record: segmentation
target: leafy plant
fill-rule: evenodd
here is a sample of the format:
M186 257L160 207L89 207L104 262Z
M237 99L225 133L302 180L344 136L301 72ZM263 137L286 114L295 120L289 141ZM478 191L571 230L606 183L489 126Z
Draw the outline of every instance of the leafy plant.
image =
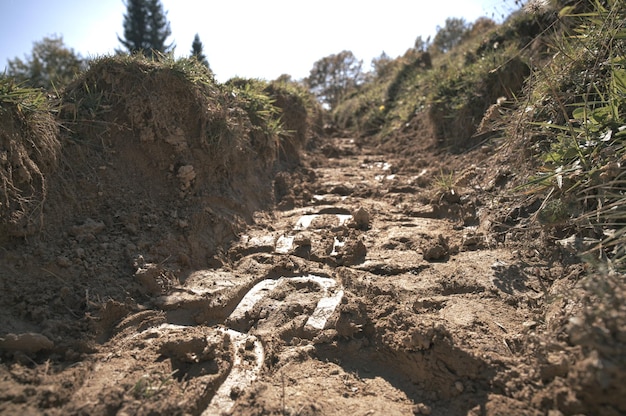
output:
M580 10L567 6L560 11L560 16L569 31L558 46L558 54L550 66L540 70L534 90L535 104L526 109L533 114L534 121L529 124L530 132L539 139L534 144L542 163L542 169L527 185L535 192L547 193L538 216L550 222L556 217L560 220L565 219L581 233L605 236L595 253L601 257L607 256L622 268L624 264L624 246L626 242L626 187L624 163L626 159L626 30L626 9L620 0L603 1L595 0L587 3L590 7Z
M168 374L158 374L154 376L146 375L142 376L134 385L132 391L133 396L138 399L147 399L153 397L160 392L163 388L172 383L173 377L179 370L175 370Z
M86 60L84 59L72 49L65 46L62 37L53 36L49 37L45 37L40 41L34 42L31 54L26 56L24 60L19 58L9 59L7 74L15 78L31 87L39 87L52 91L53 89L62 87L68 84L74 77L78 73L84 70L86 66Z
M344 97L362 83L363 79L362 66L362 61L357 60L351 51L345 51L325 57L315 62L310 74L305 80L310 89L320 100L330 108L334 108Z

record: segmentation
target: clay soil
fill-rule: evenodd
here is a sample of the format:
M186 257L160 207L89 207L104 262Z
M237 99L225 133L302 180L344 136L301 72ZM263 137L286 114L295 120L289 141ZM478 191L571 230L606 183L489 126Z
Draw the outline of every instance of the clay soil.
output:
M272 414L277 415L521 415L594 413L617 414L623 402L607 400L619 390L597 384L600 376L613 377L615 372L600 373L599 358L587 355L571 338L576 335L575 305L566 298L586 272L580 260L546 240L541 227L519 226L538 209L538 202L513 195L506 185L515 175L495 158L494 148L486 146L454 157L425 146L412 153L383 151L347 138L327 138L302 155L302 166L274 178L275 207L256 210L230 229L186 216L181 195L158 200L159 174L136 177L125 171L128 183L106 183L110 170L131 169L92 162L93 176L103 181L83 197L98 201L79 222L78 214L45 239L7 244L0 253L2 341L0 368L0 414L30 415ZM199 242L204 238L221 244L207 260ZM228 208L224 202L205 200L205 211L214 206ZM156 163L141 168L146 172L162 169ZM452 178L442 172L456 171Z

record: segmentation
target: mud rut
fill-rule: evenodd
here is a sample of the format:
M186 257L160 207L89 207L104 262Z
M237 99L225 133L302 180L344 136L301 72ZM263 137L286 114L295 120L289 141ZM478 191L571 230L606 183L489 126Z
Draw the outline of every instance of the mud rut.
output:
M134 358L152 344L158 344L158 361L169 360L176 379L195 383L185 391L197 414L457 414L480 413L492 405L507 411L521 404L511 397L532 365L522 364L524 337L538 325L538 307L544 290L532 267L519 260L519 254L500 248L491 238L481 217L481 204L469 196L432 206L422 197L424 178L437 172L427 167L395 171L393 159L360 153L349 139L338 139L335 145L341 155L316 167L307 206L257 216L255 223L227 252L233 266L193 272L155 302L162 312L143 311L119 324L110 345L123 346ZM107 354L84 384L79 395L87 401L113 385L96 387L97 379L121 380L131 372L115 353ZM154 382L142 388L158 390Z

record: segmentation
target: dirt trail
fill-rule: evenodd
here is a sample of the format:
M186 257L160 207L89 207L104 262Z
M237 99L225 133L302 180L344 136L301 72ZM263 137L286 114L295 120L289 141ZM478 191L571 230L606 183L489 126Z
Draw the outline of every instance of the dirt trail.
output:
M542 294L541 284L510 251L499 247L480 226L479 213L472 202L450 197L453 203L427 204L419 184L425 175L434 175L435 171L397 172L389 156L361 155L350 139L339 139L333 145L340 157L329 159L315 170L316 181L308 184L307 206L277 211L256 221L227 255L234 260L231 270L204 271L204 279L184 282L185 294L200 294L214 275L225 288L218 293L227 310L238 304L225 320L193 306L193 297L174 294L162 299L173 317L180 317L182 309L199 321L207 320L249 334L262 342L266 357L264 368L257 370L259 355L253 343L230 343L234 364L230 374L245 366L257 369L243 374L250 379L217 394L205 414L215 413L218 402L223 410L241 414L275 413L298 414L450 414L481 413L490 402L505 409L517 404L524 409L527 405L493 392L506 390L507 367L529 331L538 325L535 309ZM324 300L330 301L320 325L311 325L311 320L323 310ZM332 283L312 282L311 274Z
M311 159L314 170L282 179L286 190L277 210L256 215L254 222L221 257L222 267L184 272L174 278L158 265L136 261L135 278L153 298L135 309L112 299L100 310L97 325L100 343L79 360L68 355L66 363L51 370L43 365L29 366L27 357L3 373L5 411L47 409L48 414L264 414L445 415L468 414L536 414L556 399L534 386L566 376L570 364L558 345L536 347L534 334L563 317L559 310L545 309L546 286L543 278L552 268L521 251L500 244L485 213L496 201L472 191L440 193L434 201L427 187L437 174L436 165L422 167L360 149L351 139L334 139L327 147L334 157ZM560 400L575 409L573 394L563 386ZM30 378L36 387L30 394L24 386Z
M502 376L527 332L537 326L535 309L542 294L541 282L526 272L518 254L499 247L480 226L479 213L471 202L453 198L453 204L427 205L420 188L424 175L434 175L434 171L398 172L388 156L362 155L349 139L340 139L333 145L341 154L318 167L308 206L275 212L273 216L259 220L231 250L237 274L270 267L269 274L262 273L255 278L319 275L334 279L346 290L338 310L318 332L306 328L317 299L324 296L318 285L279 281L246 314L248 332L262 339L268 354L267 366L250 388L235 395L235 413L256 414L260 412L296 414L462 414L483 412L488 404L506 409L518 404L522 409L528 405L494 393L493 383ZM439 218L442 212L455 213L448 218Z

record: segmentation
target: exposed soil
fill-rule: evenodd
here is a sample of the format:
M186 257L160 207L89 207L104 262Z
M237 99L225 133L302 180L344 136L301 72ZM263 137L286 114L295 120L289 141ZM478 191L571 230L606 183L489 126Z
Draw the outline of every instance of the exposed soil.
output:
M524 414L626 413L623 391L623 371L593 352L575 318L581 307L574 292L586 269L570 252L542 239L542 229L518 226L538 209L537 201L512 198L505 190L514 173L496 162L490 146L456 157L438 154L426 144L410 153L383 151L344 137L320 141L318 150L303 154L301 168L278 174L274 182L276 209L259 209L259 194L251 198L253 206L244 206L254 183L231 199L206 191L220 183L203 183L201 161L192 148L184 150L187 163L169 162L167 149L158 144L127 142L110 144L116 151L70 168L75 174L74 185L62 184L67 193L51 188L52 198L81 198L80 208L60 218L44 237L11 242L0 253L2 283L0 350L0 413L62 415L234 414L473 415ZM443 167L459 172L449 184L442 175ZM185 176L184 165L199 172L198 176Z

